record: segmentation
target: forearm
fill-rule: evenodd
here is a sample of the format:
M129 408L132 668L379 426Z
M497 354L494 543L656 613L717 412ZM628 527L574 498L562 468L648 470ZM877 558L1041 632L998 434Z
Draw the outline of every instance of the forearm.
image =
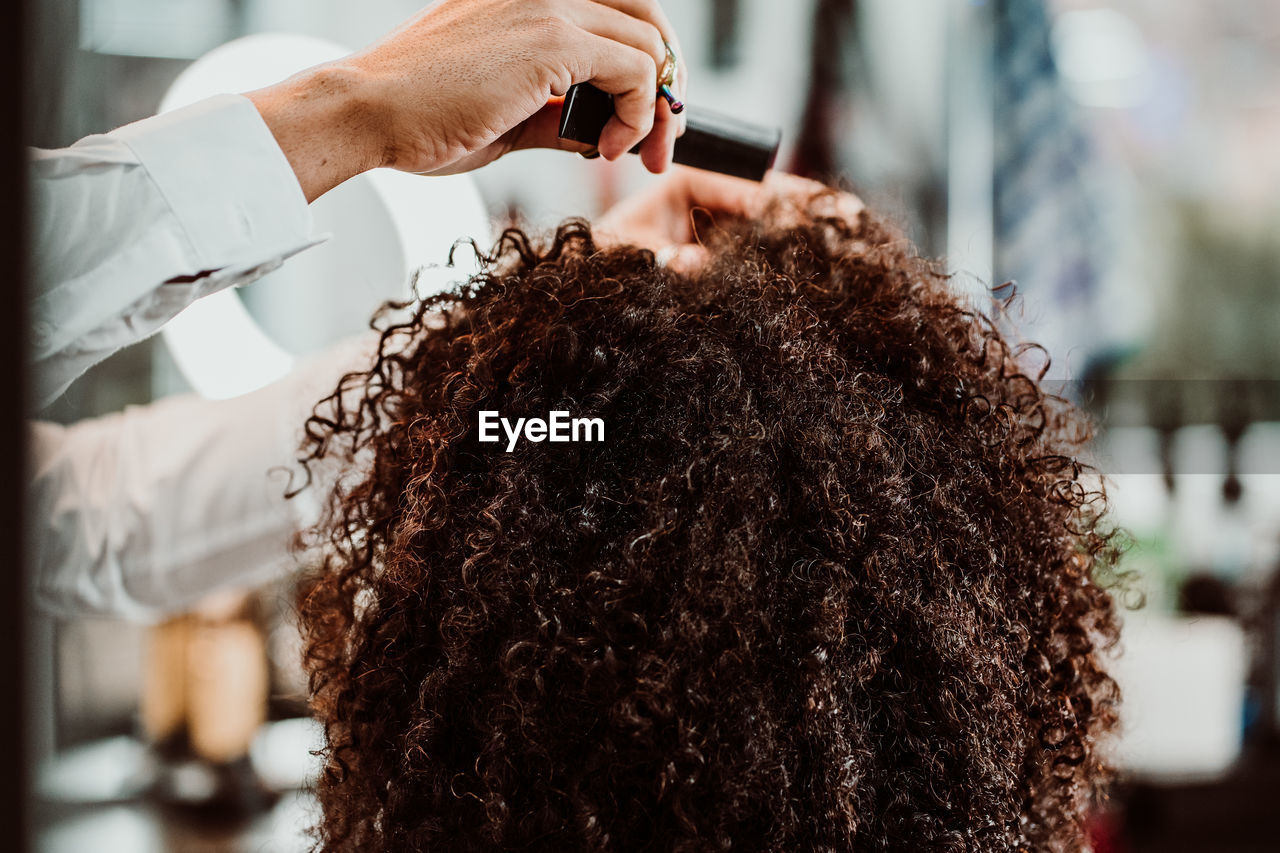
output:
M30 550L36 601L49 613L69 615L99 614L147 620L177 611L220 589L251 587L295 567L289 548L293 534L315 522L331 485L345 471L336 463L316 468L314 482L292 501L284 497L290 486L302 486L301 471L294 466L303 426L317 400L329 394L346 372L368 367L377 338L366 334L304 359L289 376L251 394L214 402L186 394L68 426L33 424L27 501L32 510Z
M252 103L241 96L221 95L84 140L64 149L30 152L33 289L30 306L36 409L44 407L87 367L150 334L200 296L259 277L287 257L314 243L309 210L288 162Z
M258 110L289 162L308 202L364 171L387 164L388 153L379 140L379 118L367 83L360 72L339 63L332 63L304 71L276 85L245 94Z

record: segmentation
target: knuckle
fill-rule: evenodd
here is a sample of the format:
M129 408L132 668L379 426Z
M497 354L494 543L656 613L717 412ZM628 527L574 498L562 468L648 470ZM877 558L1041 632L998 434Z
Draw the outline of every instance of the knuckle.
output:
M540 42L549 49L558 50L566 47L570 39L569 27L564 19L555 14L540 14L533 19L529 25L529 29L536 34Z
M552 69L550 83L551 93L556 96L562 96L566 94L570 87L574 84L575 74L573 70L564 66L560 66Z
M639 0L638 6L646 19L656 24L662 20L662 14L661 7L658 0Z
M665 61L666 53L665 42L661 33L657 27L651 24L645 24L645 33L647 48L651 56L655 58L660 64Z
M654 62L652 57L642 51L634 50L631 59L632 70L649 89L656 91L658 69Z

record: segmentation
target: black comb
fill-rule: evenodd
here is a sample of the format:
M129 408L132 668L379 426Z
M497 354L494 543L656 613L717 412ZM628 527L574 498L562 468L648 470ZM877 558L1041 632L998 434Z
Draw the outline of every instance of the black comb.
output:
M760 181L775 162L782 135L781 128L761 126L690 105L683 111L687 121L686 132L675 141L672 161L687 166ZM560 137L596 146L605 126L614 113L612 96L587 83L573 85L566 93L559 130Z

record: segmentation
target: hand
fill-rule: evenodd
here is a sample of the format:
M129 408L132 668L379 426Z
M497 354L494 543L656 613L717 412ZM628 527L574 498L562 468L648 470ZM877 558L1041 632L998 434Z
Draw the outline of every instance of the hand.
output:
M602 156L612 161L640 142L642 160L651 171L661 172L669 165L674 141L685 125L656 94L658 73L665 58L664 37L680 55L677 38L656 0L447 0L433 5L365 51L304 72L277 85L249 94L283 148L310 201L358 172L381 165L421 174L449 174L473 169L517 148L544 147L581 151L587 146L557 138L562 96L573 83L588 82L615 96L616 114L605 127L598 146ZM681 63L675 89L683 97L687 80Z
M762 183L677 166L668 176L618 203L597 220L594 230L599 242L641 246L663 254L669 267L681 272L692 272L706 262L710 252L699 243L691 214L695 208L709 213L756 218L772 208L775 216L785 216L788 209L795 211L806 210L815 197L824 197L822 214L854 219L864 207L860 199L851 194L832 191L821 183L776 171L770 172Z

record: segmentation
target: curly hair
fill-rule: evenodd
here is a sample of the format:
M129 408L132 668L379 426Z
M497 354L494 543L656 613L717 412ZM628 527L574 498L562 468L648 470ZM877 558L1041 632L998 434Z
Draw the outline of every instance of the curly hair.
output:
M1118 632L1109 588L1119 548L1104 518L1105 492L1079 458L1091 432L1083 414L1047 390L994 320L967 308L940 271L873 216L830 216L817 197L754 222L736 220L702 228L711 259L695 274L667 269L647 250L598 244L587 222L570 220L546 240L507 230L479 276L452 292L380 312L380 347L369 370L348 374L308 421L301 463L347 465L311 544L325 546L300 599L315 711L327 731L317 844L323 850L765 851L1082 850L1085 816L1108 770L1099 745L1117 720L1118 694L1103 661ZM606 422L605 442L486 444L477 440L480 410L515 418L561 410Z

